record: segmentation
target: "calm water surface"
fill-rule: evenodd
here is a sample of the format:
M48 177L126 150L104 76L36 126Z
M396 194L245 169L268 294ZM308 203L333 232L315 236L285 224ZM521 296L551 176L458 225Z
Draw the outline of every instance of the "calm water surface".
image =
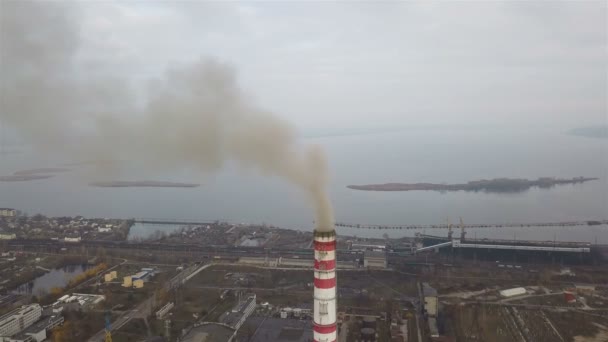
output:
M443 224L448 217L455 223L461 216L466 223L551 222L578 220L599 220L608 218L608 140L577 137L564 134L565 128L515 128L459 129L436 128L432 129L406 129L394 132L304 139L303 142L322 145L327 152L331 171L330 193L337 221L367 224ZM181 169L168 174L155 173L129 164L122 173L112 177L127 180L151 179L203 183L202 187L189 189L155 188L96 188L87 186L87 167L74 167L73 171L57 175L53 179L16 183L0 183L0 207L13 207L32 213L51 215L81 215L90 217L161 218L266 223L297 229L311 229L314 214L299 190L276 177L263 175L253 170L241 170L230 164L216 175L202 175L189 169ZM568 177L583 176L600 177L599 181L508 194L457 192L367 192L347 189L345 185L356 184L394 182L419 182L454 183L493 177L536 178L542 176ZM608 226L594 227L477 230L478 236L549 240L558 239L608 243ZM0 155L0 173L7 174L26 168L55 167L69 160L60 160L48 153L41 156L28 151L18 154ZM361 236L381 236L386 232L392 237L412 235L415 231L368 231L339 229L339 233L355 234ZM134 227L140 232L147 227Z
M41 295L48 294L53 287L58 287L63 288L68 284L69 280L88 269L89 265L69 265L58 269L54 269L28 283L20 285L14 292L21 294L30 294L39 296Z

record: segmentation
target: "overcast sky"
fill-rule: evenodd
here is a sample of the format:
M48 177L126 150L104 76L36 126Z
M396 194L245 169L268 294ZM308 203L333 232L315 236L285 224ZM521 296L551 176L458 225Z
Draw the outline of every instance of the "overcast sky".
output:
M498 124L541 123L582 125L607 122L608 73L607 24L607 2L555 2L549 1L527 2L360 2L356 3L302 2L293 3L263 2L224 3L200 2L100 2L81 3L81 34L83 42L77 55L85 78L88 73L128 75L138 82L161 75L168 66L186 64L205 56L214 56L235 66L241 85L259 104L301 127L342 127L442 124Z

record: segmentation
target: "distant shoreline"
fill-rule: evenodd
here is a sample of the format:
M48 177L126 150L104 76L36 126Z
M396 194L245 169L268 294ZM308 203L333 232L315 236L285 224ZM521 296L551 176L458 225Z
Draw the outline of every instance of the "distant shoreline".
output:
M70 169L62 168L38 168L36 169L29 169L17 171L10 175L4 176L0 176L0 182L19 182L46 179L53 177L55 173L58 173L71 171Z
M15 174L11 175L5 176L0 176L0 182L14 182L31 181L36 180L47 179L52 177L55 175L49 175L27 174L21 175L19 174Z
M549 188L558 185L582 183L599 179L597 178L577 177L569 179L563 179L544 177L535 180L521 179L500 178L489 180L485 180L471 181L465 184L446 184L424 183L390 183L378 184L356 185L348 185L347 188L366 191L413 191L417 190L426 191L462 191L509 192L518 192L527 190L532 187Z
M567 133L574 136L586 137L589 138L608 139L608 125L597 125L595 126L581 127L569 130Z
M30 169L17 171L12 175L36 175L54 173L58 173L71 171L70 169L64 168L39 168L35 169Z
M201 184L189 183L170 182L164 181L103 181L101 182L95 182L89 183L90 186L99 187L113 188L136 187L150 187L173 188L190 188L199 187Z

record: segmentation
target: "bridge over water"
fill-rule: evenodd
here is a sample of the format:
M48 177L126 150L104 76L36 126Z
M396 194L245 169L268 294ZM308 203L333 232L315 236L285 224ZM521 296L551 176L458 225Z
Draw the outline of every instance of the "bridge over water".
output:
M413 224L391 225L381 225L354 223L336 222L334 226L339 227L359 229L376 229L399 230L421 230L430 229L471 228L522 228L545 227L563 227L586 226L608 225L608 219L603 220L572 221L558 222L517 223L472 224L457 224L427 225ZM242 224L216 220L188 220L172 219L150 218L136 218L132 219L137 223L153 224L190 225L210 225L214 223L221 222L231 224Z
M361 229L382 229L405 230L439 229L462 228L491 228L530 227L562 227L583 226L608 225L608 220L602 220L598 221L594 220L588 221L575 221L557 222L523 223L509 223L487 224L464 224L454 225L450 224L436 225L377 225L363 224L335 222L336 227L343 227Z

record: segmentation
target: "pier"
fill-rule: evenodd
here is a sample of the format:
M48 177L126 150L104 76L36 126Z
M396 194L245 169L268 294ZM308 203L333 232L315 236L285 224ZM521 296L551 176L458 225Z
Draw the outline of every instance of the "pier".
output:
M468 224L454 225L450 224L436 225L378 225L350 223L336 222L334 226L339 227L361 229L377 229L400 230L415 230L436 229L467 228L522 228L545 227L566 227L585 226L608 225L608 220L590 220L588 221L547 222L543 223L511 223L489 224Z
M465 224L446 224L434 225L412 224L388 225L383 225L356 223L335 222L335 227L360 229L399 230L416 230L435 229L474 228L522 228L545 227L565 227L588 226L593 226L608 225L608 219L602 220L571 221L559 222L521 223L509 223ZM166 218L133 218L134 223L155 224L180 225L208 225L219 222L238 225L243 224L219 220L185 220Z

